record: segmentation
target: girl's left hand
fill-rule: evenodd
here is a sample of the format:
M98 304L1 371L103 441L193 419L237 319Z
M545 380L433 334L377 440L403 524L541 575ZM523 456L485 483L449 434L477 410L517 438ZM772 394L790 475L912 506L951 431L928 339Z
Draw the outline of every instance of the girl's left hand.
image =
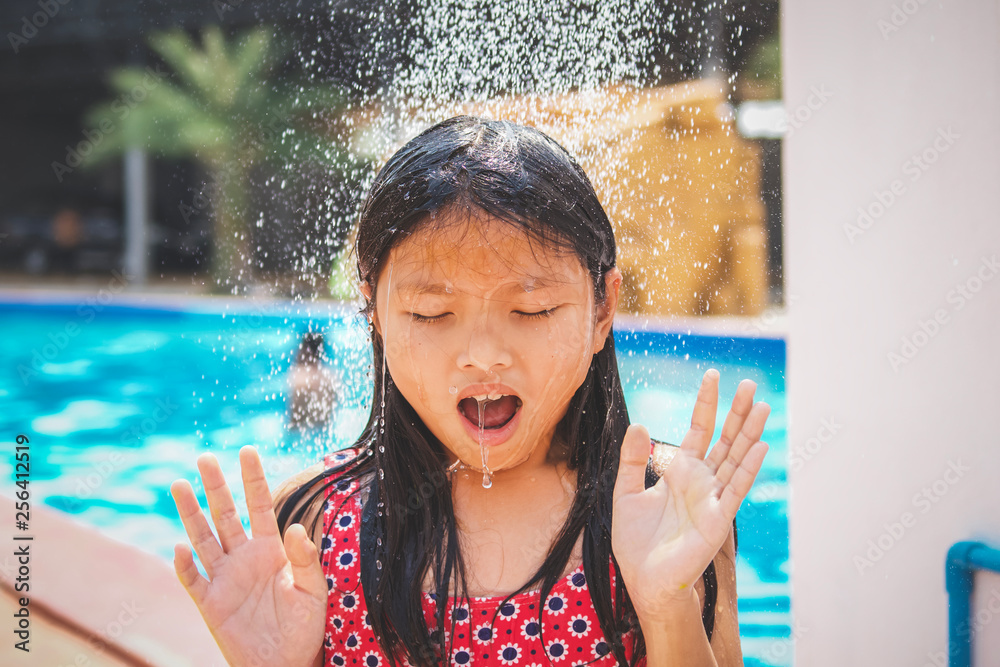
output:
M759 440L771 408L765 402L752 403L756 385L748 379L740 383L718 441L706 457L715 426L718 398L719 372L710 368L703 377L689 430L662 478L653 486L645 490L645 474L650 452L650 436L643 426L631 424L622 443L619 469L613 496L612 548L639 619L657 621L670 619L673 612L692 599L694 585L724 544L738 509L760 470L768 446Z

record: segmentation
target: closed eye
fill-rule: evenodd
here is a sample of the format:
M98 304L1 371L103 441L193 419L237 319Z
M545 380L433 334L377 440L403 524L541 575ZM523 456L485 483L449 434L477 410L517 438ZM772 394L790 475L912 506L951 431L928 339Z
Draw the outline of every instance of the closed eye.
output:
M529 319L539 319L552 316L552 315L556 309L556 307L536 312L532 312L514 311L523 317Z
M410 312L409 315L413 321L419 322L426 323L436 322L441 320L449 314L445 313L439 315L433 316L427 316L416 313Z

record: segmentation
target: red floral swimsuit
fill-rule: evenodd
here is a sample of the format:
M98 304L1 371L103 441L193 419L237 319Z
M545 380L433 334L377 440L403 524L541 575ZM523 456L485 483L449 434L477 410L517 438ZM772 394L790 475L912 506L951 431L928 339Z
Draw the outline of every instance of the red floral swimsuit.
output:
M513 597L502 607L491 626L492 619L504 597L472 597L466 606L455 607L453 597L446 608L446 629L455 621L455 636L450 663L456 665L527 667L593 665L597 667L611 667L617 663L599 626L581 565L569 575L558 580L546 600L543 616L544 633L540 632L538 621L539 591L527 591ZM389 663L381 651L370 625L360 580L359 543L361 499L359 494L348 500L347 496L359 487L354 480L348 485L333 484L324 508L324 537L321 552L322 565L329 587L329 601L324 648L324 665L335 666L388 667ZM428 628L435 629L435 595L423 592L423 605ZM358 453L355 448L325 456L326 468L341 464ZM631 660L631 637L625 636L626 657ZM450 630L445 637L446 646L451 641Z

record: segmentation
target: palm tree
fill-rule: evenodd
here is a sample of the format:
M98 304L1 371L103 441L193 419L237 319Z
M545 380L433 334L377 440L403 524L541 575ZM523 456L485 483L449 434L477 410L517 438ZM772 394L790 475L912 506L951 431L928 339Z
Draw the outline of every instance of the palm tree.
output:
M168 157L192 157L203 165L210 175L214 236L211 270L216 288L224 290L247 284L252 278L251 234L247 222L247 177L250 169L265 162L283 168L309 161L344 175L363 165L364 159L348 152L341 139L331 135L330 127L347 106L346 93L339 87L275 75L288 52L288 46L268 28L256 27L228 42L218 26L204 28L199 46L181 29L152 34L148 43L172 72L130 67L115 71L110 80L117 97L91 109L86 122L93 128L110 128L87 157L86 164L97 163L136 147Z

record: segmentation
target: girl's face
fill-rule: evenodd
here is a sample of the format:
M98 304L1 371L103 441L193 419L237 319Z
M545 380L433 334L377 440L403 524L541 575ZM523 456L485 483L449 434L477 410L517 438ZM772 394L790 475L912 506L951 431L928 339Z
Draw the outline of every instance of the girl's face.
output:
M453 456L471 468L482 469L484 450L490 472L509 470L528 461L544 463L557 425L577 389L585 380L593 354L601 350L613 320L621 279L617 268L607 272L607 299L595 305L591 278L576 255L547 248L508 223L480 213L479 219L455 221L432 230L425 226L392 248L378 278L374 324L383 339L388 374L418 415ZM367 284L362 290L371 297Z

